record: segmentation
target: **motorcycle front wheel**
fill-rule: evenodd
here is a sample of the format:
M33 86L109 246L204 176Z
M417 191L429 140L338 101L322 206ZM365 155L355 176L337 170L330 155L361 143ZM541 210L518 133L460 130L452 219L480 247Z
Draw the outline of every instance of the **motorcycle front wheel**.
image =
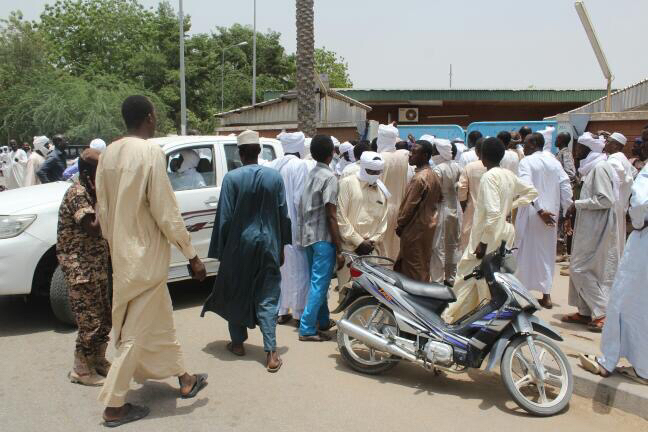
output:
M533 344L541 371L541 377L534 368L535 362L527 337L521 336L513 340L505 350L500 366L501 375L505 386L517 404L526 411L537 416L552 416L562 411L570 401L573 389L573 377L571 368L565 355L553 341L541 335L532 335Z
M369 347L360 341L338 330L337 335L338 348L344 360L356 371L367 374L380 374L389 370L396 366L399 358ZM380 305L378 301L372 297L362 297L351 304L344 314L345 319L383 337L390 332L398 336L398 327L393 313Z

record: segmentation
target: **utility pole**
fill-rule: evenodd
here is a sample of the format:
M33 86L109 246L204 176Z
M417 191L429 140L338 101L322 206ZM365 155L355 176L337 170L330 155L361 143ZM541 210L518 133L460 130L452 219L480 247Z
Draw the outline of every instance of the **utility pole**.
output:
M180 90L181 112L180 116L181 130L181 135L186 135L187 127L186 97L185 80L184 38L184 27L183 4L183 0L179 0L179 26L180 48Z
M449 87L451 90L452 86L452 64L450 64L449 73Z
M256 0L253 0L254 5L253 20L253 68L252 89L252 105L255 105L256 101Z

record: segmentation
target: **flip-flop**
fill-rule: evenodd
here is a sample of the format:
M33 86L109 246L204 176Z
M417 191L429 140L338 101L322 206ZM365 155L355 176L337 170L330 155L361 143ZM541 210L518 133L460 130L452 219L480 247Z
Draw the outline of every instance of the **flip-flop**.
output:
M578 313L576 313L569 315L565 315L561 317L561 321L566 323L585 324L589 324L592 318L583 316Z
M226 349L233 354L237 356L241 357L245 355L245 350L243 347L241 352L234 351L232 342L230 342L226 345Z
M319 334L304 336L299 335L299 341L308 342L321 342L330 341L331 337L327 335L322 333L317 333Z
M319 330L322 331L327 331L331 329L337 325L336 321L335 321L332 319L330 319L327 327L319 327Z
M266 368L268 372L272 373L276 373L281 367L283 363L283 361L280 357L279 359L279 363L277 367L275 368L270 368L268 365Z
M592 355L582 354L582 352L579 356L580 363L583 368L584 369L589 372L603 377L608 377L609 373L605 369L601 367L596 358L596 356Z
M290 323L292 320L293 319L292 314L287 314L285 315L280 315L277 320L277 324L282 325Z
M633 367L619 367L615 370L622 375L636 382L644 385L648 385L648 379L643 378L638 375Z
M189 399L195 397L199 392L201 390L207 386L208 382L207 383L208 374L195 374L196 380L190 392L186 395L181 395L181 399Z
M587 327L589 331L597 333L601 333L605 323L605 318L601 318L594 320L590 321L587 325Z
M150 409L148 407L136 405L128 403L127 405L131 407L130 408L126 415L118 419L112 420L104 420L104 426L112 428L120 426L124 424L136 421L141 419L145 417L150 413Z

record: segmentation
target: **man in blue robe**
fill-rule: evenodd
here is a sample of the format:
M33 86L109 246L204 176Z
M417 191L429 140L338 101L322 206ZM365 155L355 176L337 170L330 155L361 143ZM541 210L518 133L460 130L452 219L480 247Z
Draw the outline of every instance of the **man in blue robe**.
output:
M204 306L201 316L207 311L215 312L228 321L231 340L226 349L239 356L245 355L243 343L247 338L247 328L253 328L258 324L263 336L268 372L276 372L281 367L282 361L276 351L276 329L281 277L280 268L283 263L283 248L292 241L291 224L288 214L283 179L276 170L258 165L258 156L261 150L258 133L248 130L241 133L237 139L239 153L243 166L228 173L223 180L208 257L220 260L220 266L214 287Z

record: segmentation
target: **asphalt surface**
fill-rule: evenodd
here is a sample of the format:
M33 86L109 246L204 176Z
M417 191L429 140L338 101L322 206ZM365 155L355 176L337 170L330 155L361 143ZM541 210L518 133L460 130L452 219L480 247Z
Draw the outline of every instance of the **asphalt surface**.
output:
M152 412L146 419L120 428L125 431L254 431L262 430L303 431L355 430L462 431L473 429L488 431L502 430L547 431L648 431L648 423L640 418L574 395L568 411L551 418L534 418L521 411L508 396L498 375L475 371L464 375L436 376L414 365L402 363L382 376L368 376L353 372L341 360L335 342L317 343L298 342L295 327L281 325L278 330L279 351L285 363L277 374L268 374L265 369L261 335L258 330L250 331L246 358L235 357L224 348L228 340L226 323L214 314L200 319L200 308L210 286L189 282L171 286L179 339L182 344L190 372L209 372L209 386L193 400L177 399L177 379L134 385L128 401L148 405ZM45 302L26 301L19 297L0 297L0 431L82 431L107 430L101 426L102 407L96 400L99 389L70 384L66 376L72 364L75 330L55 321Z

